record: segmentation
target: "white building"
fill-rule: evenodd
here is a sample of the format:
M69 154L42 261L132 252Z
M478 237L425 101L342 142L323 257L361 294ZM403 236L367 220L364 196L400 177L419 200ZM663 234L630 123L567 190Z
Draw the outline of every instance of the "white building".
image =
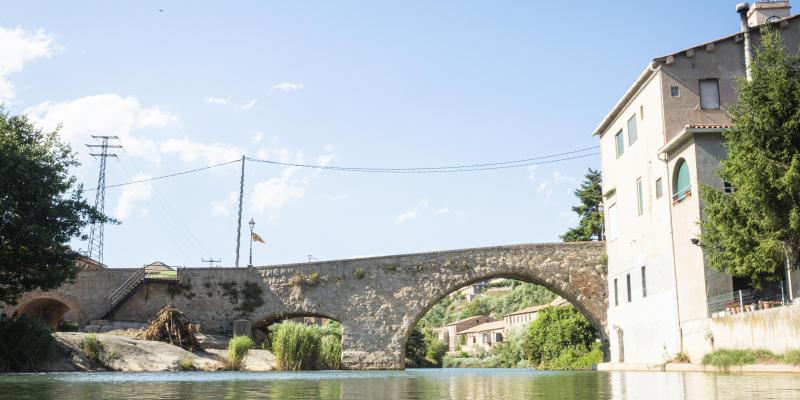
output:
M745 76L744 36L741 32L652 60L593 133L600 138L604 204L607 234L609 298L608 323L612 362L654 363L662 362L680 352L688 352L695 362L702 355L690 349L703 347L683 342L702 338L702 333L686 331L693 321L710 318L709 298L729 294L744 283L706 268L702 249L691 240L698 237L698 221L703 213L697 184L704 184L723 189L724 183L715 175L720 162L725 156L721 133L730 122L725 108L737 100L735 79ZM796 52L800 45L800 19L789 15L789 2L756 2L747 14L753 48L759 44L759 34L756 24L770 22L779 30L789 49ZM727 18L735 18L731 11Z

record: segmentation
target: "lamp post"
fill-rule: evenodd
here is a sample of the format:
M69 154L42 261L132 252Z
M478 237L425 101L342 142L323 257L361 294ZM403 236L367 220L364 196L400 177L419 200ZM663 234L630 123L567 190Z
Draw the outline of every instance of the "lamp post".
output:
M252 267L253 265L252 255L253 241L253 231L255 223L252 217L248 224L250 228L251 235L250 236L250 241L249 258L249 262L248 266Z

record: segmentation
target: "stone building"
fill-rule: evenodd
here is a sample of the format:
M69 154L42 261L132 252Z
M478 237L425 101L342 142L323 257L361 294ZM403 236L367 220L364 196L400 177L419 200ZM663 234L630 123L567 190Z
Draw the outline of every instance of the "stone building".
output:
M506 324L504 320L499 320L478 325L462 331L458 333L460 343L463 343L461 350L469 354L474 354L483 351L488 351L498 343L502 343L506 335L507 329Z
M475 316L462 319L446 325L441 328L439 332L439 339L448 345L448 352L453 352L457 351L458 343L458 334L467 329L489 322L494 322L495 320L487 316L482 315L478 316Z
M691 322L710 318L709 299L727 296L748 284L706 268L703 251L697 244L699 229L697 223L702 215L703 205L698 192L700 184L732 191L716 174L720 161L726 157L721 133L731 122L726 112L729 105L737 101L736 80L745 77L745 42L754 48L760 43L760 24L769 24L779 31L789 51L796 52L800 45L800 19L790 15L789 1L761 1L741 10L743 31L653 59L593 132L600 140L603 197L607 240L609 300L608 319L611 362L657 363L680 352L688 352L694 362L702 356L698 343L707 332L690 332ZM798 286L796 275L792 278L796 293Z
M547 304L529 307L508 314L503 317L505 324L505 331L508 332L515 328L526 326L535 320L539 312L544 309L550 307L555 307L569 304L568 302L562 298L559 297Z

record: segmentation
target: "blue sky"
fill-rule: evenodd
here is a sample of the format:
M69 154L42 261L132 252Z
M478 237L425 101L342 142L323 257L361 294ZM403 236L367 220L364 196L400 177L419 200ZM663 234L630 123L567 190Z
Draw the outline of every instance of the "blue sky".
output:
M84 165L74 172L90 188L95 186L98 163L85 154L90 134L119 135L126 149L119 161L109 160L108 185L233 160L241 155L314 164L388 167L433 166L501 161L559 153L596 145L591 131L652 58L737 31L739 25L733 1L608 2L458 1L416 2L384 1L243 1L230 4L191 1L83 2L42 1L38 2L5 2L0 17L0 99L11 113L27 113L38 125L51 129L61 122L63 140L72 143ZM302 170L247 163L244 222L252 217L267 245L255 244L254 265L307 261L309 254L320 260L530 242L552 242L577 220L570 212L574 190L588 167L598 168L598 156L529 168L458 174L391 175ZM113 267L133 267L160 260L172 265L201 266L201 258L221 258L223 266L233 265L239 168L237 164L177 178L107 190L106 211L123 222L106 228L105 262ZM247 236L243 234L243 266L246 262Z

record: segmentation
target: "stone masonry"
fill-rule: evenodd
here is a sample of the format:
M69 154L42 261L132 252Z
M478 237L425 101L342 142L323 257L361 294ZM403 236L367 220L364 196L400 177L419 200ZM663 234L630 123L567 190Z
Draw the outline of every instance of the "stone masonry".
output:
M109 316L112 320L145 322L166 304L173 304L208 331L230 332L236 319L246 319L260 323L296 316L315 315L337 320L342 324L342 367L349 369L403 369L405 343L413 328L426 311L451 292L471 283L501 277L517 279L541 285L566 299L580 310L605 338L607 298L606 287L605 245L601 242L528 244L368 258L249 268L180 268L178 283L154 283L141 286ZM54 291L25 293L16 306L6 306L2 312L22 311L40 302L57 302L68 307L83 323L104 317L109 311L107 296L133 273L135 269L108 269L100 271L83 271L75 281Z

